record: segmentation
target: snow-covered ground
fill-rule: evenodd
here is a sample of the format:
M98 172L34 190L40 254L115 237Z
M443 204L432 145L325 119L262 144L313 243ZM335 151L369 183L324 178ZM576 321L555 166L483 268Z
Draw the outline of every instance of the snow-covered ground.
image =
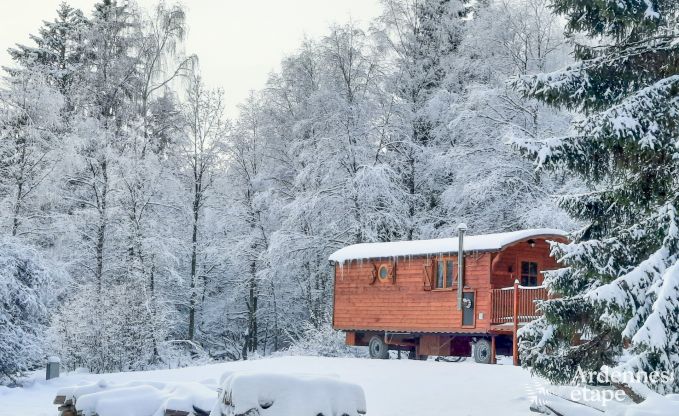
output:
M52 381L37 380L23 388L11 389L0 387L0 416L21 415L31 416L56 415L56 407L52 402L58 389L68 386L97 382L103 380L114 383L122 383L134 381L179 382L199 382L216 386L222 373L236 371L258 371L278 373L297 373L338 376L342 380L352 382L362 386L365 392L369 416L455 415L459 416L526 415L530 404L543 385L542 380L532 377L526 370L508 365L481 365L469 361L458 363L404 360L374 360L353 358L279 357L256 360L216 364L182 369L96 375L92 374L68 374Z

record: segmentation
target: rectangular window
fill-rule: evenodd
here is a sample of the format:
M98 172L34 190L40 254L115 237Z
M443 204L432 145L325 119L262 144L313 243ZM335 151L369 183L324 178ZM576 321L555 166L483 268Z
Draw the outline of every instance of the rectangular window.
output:
M453 280L455 270L454 267L454 263L452 260L448 260L447 262L446 260L446 287L452 287L454 278Z
M521 286L534 287L538 285L538 264L534 262L521 262Z
M441 289L452 288L454 283L455 268L455 264L453 260L437 260L436 274L435 289Z
M444 261L439 260L437 264L437 276L435 288L440 289L446 287L444 286L445 274Z

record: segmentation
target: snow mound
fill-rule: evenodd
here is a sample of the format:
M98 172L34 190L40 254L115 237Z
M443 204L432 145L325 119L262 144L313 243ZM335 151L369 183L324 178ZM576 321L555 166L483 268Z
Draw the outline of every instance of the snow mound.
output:
M92 415L105 416L163 416L167 409L189 412L194 412L194 408L208 410L214 406L217 394L216 387L198 383L171 383L147 381L137 381L121 384L113 384L102 380L98 383L66 388L59 390L57 396L66 396L66 400L73 400L79 412L86 416Z
M679 415L679 395L671 395L664 396L648 390L645 400L637 405L620 391L622 397L615 395L616 391L610 387L552 386L547 390L538 394L530 409L538 413L551 414L560 414L566 416L674 416Z
M653 393L642 402L628 407L623 411L611 412L611 416L674 416L679 415L679 399L674 395L663 396L655 393Z
M311 375L294 375L251 373L233 373L224 378L221 392L210 416L233 416L237 415L264 416L357 416L366 414L366 404L364 390L358 385L342 381L335 377Z
M437 239L375 243L365 243L348 246L335 252L329 257L330 261L342 263L348 260L355 260L373 258L379 258L402 257L422 255L432 255L444 253L458 253L458 237ZM566 237L568 233L557 229L530 229L519 231L471 236L464 236L464 252L487 251L498 251L508 245L531 238L555 236Z

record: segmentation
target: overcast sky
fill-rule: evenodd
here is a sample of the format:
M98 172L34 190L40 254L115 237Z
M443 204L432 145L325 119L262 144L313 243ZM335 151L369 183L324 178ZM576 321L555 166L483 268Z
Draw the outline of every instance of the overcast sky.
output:
M227 96L229 117L236 115L236 106L247 97L250 90L262 88L270 71L277 69L281 58L295 50L305 35L315 38L323 35L332 22L343 23L351 19L365 27L370 19L379 13L379 0L184 0L188 12L189 33L187 41L187 52L199 55L203 77L210 84L224 89ZM31 44L28 35L36 32L42 21L54 19L56 9L61 0L21 0L17 1L1 0L0 9L0 65L6 65L10 62L6 49L17 43ZM95 0L69 0L68 4L81 9L89 15ZM141 5L148 7L156 2L155 0L138 0Z

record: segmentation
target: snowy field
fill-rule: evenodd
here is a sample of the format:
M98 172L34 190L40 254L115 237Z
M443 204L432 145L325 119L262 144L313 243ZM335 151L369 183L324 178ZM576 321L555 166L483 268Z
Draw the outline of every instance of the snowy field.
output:
M261 371L279 373L299 373L323 375L336 375L342 380L360 384L366 393L368 416L421 416L452 415L459 416L528 415L530 403L542 385L540 380L531 376L526 370L508 365L482 365L471 362L451 363L429 361L425 362L408 360L377 360L345 358L294 357L278 357L258 360L235 362L171 370L96 375L92 374L69 374L50 381L38 380L24 388L12 389L0 387L0 416L21 415L29 416L56 415L56 407L52 402L58 389L67 386L97 382L103 380L114 383L124 383L129 381L198 382L215 385L223 373L233 371Z

